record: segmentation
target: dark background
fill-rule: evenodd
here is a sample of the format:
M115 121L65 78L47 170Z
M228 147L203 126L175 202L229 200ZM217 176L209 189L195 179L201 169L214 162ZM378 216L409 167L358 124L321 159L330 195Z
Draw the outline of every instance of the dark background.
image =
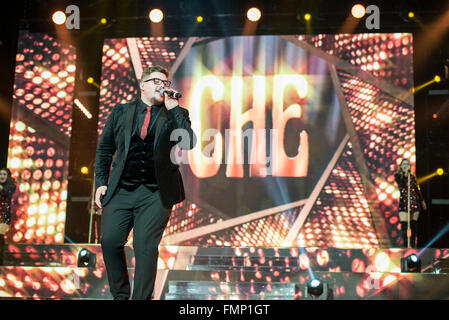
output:
M77 59L75 96L84 91L97 91L94 87L87 84L85 80L91 76L98 81L101 77L101 50L104 38L114 38L151 36L150 25L147 15L150 8L159 7L164 11L164 34L168 36L227 36L243 34L247 8L256 4L263 12L255 34L307 34L302 16L306 11L312 14L311 28L313 33L337 33L356 1L230 1L215 0L151 1L92 1L14 1L0 10L0 69L2 74L0 81L0 166L6 166L14 77L18 30L55 34L55 26L49 17L57 9L65 11L66 6L74 4L79 6L81 15L81 30L69 30L72 44L77 48ZM367 30L362 20L353 33L374 32L378 33L409 32L414 35L414 86L427 82L438 73L443 80L415 93L417 177L424 176L440 167L449 172L449 94L434 95L432 90L449 88L445 67L449 54L449 30L445 31L434 47L420 45L420 37L436 34L434 29L425 29L444 14L448 7L448 1L357 1L365 5L376 4L380 9L380 30ZM73 109L68 192L73 196L90 196L93 167L87 177L79 174L81 164L94 162L98 111L98 92L87 101L93 110L93 121L84 121L84 116L77 108ZM427 244L449 221L449 205L433 205L434 199L449 199L449 176L445 174L422 183L421 188L429 208L420 218L420 246ZM87 242L88 215L77 217L74 212L86 209L86 204L71 203L68 199L66 233L74 242ZM449 232L433 242L432 247L449 247ZM406 18L408 10L413 10L423 25ZM205 16L205 21L193 29L195 15ZM101 17L109 18L106 25L92 29ZM432 115L438 112L439 117L435 120ZM445 30L449 28L447 23L442 26Z

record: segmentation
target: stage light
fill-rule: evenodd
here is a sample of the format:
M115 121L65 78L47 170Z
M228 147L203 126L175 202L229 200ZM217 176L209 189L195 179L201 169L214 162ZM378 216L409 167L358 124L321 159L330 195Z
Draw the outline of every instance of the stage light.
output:
M92 115L81 102L82 101L78 101L80 100L76 98L74 100L75 105L81 110L88 119L91 119L92 117Z
M84 166L83 166L80 171L81 171L81 173L86 175L87 173L88 175L89 171L88 167Z
M306 293L307 296L311 295L310 296L315 298L320 296L323 292L323 284L320 280L315 278L315 279L310 280L307 284Z
M54 23L60 25L66 22L66 16L64 12L62 11L57 11L52 15L52 19Z
M419 256L417 254L413 253L414 254L411 254L406 257L401 258L401 272L414 272L418 273L421 272L421 260Z
M418 184L420 184L428 180L437 176L438 175L442 176L441 175L445 174L444 169L440 168L438 168L438 169L431 173L423 177L418 177L417 180ZM434 114L434 118L436 118L436 114Z
M78 267L85 267L92 268L96 267L96 255L90 251L85 248L84 248L80 250L78 254L78 259L77 263Z
M196 19L197 22L199 23L203 22L203 17L201 16L197 16Z
M102 18L100 21L101 24L106 24L107 23L107 19L106 18Z
M438 116L435 112L433 115L434 120L435 119L439 118L438 117Z
M164 16L162 11L159 9L152 9L149 14L149 19L150 17L151 22L156 23L158 23L162 21Z
M254 7L253 7L249 9L248 9L247 13L247 17L250 21L254 22L258 21L261 17L261 12L258 8Z
M408 11L408 17L410 18L414 18L415 15L414 12L410 11L409 13Z
M446 235L449 230L449 223L448 223L422 248L419 252L419 255L421 255L431 246L438 240L443 236Z
M88 77L87 79L87 83L91 84L99 89L102 87L97 83L95 81L93 77Z
M310 13L306 13L304 16L304 19L307 21L311 20L312 17Z
M365 14L366 11L364 6L360 4L357 4L353 6L351 10L351 14L354 15L352 16L358 19L362 18Z
M433 79L430 80L423 84L419 85L419 86L412 89L412 92L415 93L428 86L436 82L437 83L441 81L441 79L439 75L435 75Z

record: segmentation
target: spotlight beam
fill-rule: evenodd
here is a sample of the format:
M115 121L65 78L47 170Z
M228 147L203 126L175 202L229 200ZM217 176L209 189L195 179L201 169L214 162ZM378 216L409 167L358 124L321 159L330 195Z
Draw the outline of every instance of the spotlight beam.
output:
M257 29L258 23L261 17L261 12L257 7L253 7L247 10L247 18L242 31L242 35L253 35L255 34Z
M432 84L436 82L440 82L440 80L441 80L439 76L435 76L432 80L430 80L423 84L419 85L419 86L412 89L412 92L415 93Z
M449 106L449 98L445 100L439 108L437 112L435 114L438 118L439 116L442 112L446 112L448 110L444 110Z
M417 183L420 184L436 176L438 176L444 174L444 170L440 168L439 168L434 172L429 174L423 177L417 178Z
M419 26L423 32L428 32L429 30L416 16L414 12L409 12L407 15L409 19L419 25Z
M352 15L350 14L345 20L341 27L339 29L337 33L339 34L344 33L354 33L361 20L356 18Z
M306 29L306 34L310 35L312 34L311 21L312 17L310 13L306 13L304 16L305 23Z
M416 45L415 56L416 58L414 63L418 68L422 68L427 65L425 62L429 56L443 39L445 35L449 28L449 11L447 5L444 11L443 9L441 16L434 20L431 26L426 27L427 30L422 30L420 34L417 38Z
M107 21L106 19L106 23L102 23L102 20L100 20L94 25L93 25L88 29L79 35L78 40L79 41L83 40L86 37L95 31L101 28L106 26ZM101 18L104 19L106 18Z
M423 255L421 254L426 250L434 243L446 233L449 231L449 223L439 231L424 247L419 251L419 255Z
M90 78L87 79L87 81L88 83L93 85L94 86L98 89L102 88L101 87L100 85L93 80L94 79L90 77Z

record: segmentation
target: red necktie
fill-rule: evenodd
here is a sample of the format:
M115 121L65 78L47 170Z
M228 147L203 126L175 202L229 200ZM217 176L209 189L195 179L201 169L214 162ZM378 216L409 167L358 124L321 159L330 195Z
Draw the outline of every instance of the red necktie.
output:
M150 122L151 114L151 106L147 106L146 110L146 114L144 120L143 126L142 126L140 135L143 141L146 138L147 134L148 127Z

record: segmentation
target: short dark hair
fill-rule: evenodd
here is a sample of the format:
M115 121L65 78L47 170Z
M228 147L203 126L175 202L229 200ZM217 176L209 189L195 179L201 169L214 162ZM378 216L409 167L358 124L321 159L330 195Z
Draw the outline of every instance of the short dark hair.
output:
M159 72L165 74L168 79L169 75L169 72L164 67L157 65L156 66L152 66L145 69L142 73L141 77L141 81L143 81L144 78L148 76L152 73L155 72Z

